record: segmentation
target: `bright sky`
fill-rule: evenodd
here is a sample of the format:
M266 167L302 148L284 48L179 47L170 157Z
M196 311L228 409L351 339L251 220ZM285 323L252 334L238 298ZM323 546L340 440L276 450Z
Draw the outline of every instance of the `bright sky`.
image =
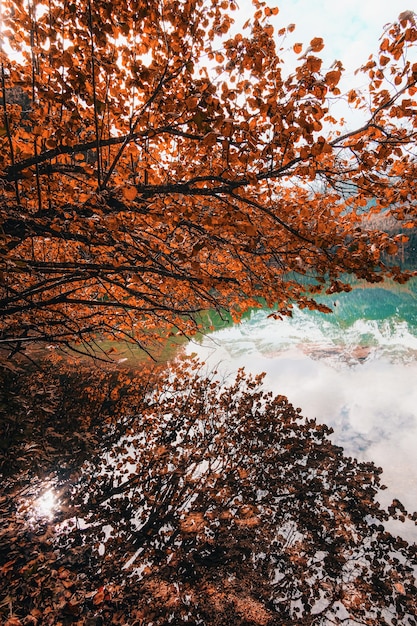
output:
M284 49L282 53L284 75L293 71L297 58L292 51L293 43L304 43L303 54L313 37L322 37L326 46L318 54L323 60L323 70L329 68L335 60L340 60L346 70L338 87L345 93L353 88L366 91L368 77L362 73L354 74L356 70L367 62L370 55L378 52L381 38L388 25L395 22L402 11L417 9L413 0L267 0L270 7L276 6L280 9L278 15L269 18L276 31L291 24L295 24L295 29L282 44ZM359 126L364 122L363 113L338 103L330 112L338 118L344 117L349 129ZM255 10L250 0L237 0L241 10L234 15L236 28L252 15Z
M335 59L341 60L350 74L367 60L370 53L377 51L379 40L386 24L395 21L402 11L415 9L413 0L269 0L268 5L279 7L279 15L270 19L277 30L292 23L297 26L287 43L303 42L307 45L313 37L323 37L326 47L319 53L329 67ZM237 0L239 8L233 15L237 27L256 11L250 0Z
M387 23L393 23L402 11L415 8L410 0L276 0L280 11L273 24L282 27L292 23L296 23L296 29L293 34L294 40L308 44L313 37L323 37L325 44L325 48L320 54L328 65L332 64L334 60L341 60L345 68L350 73L366 62L369 54L378 50L379 40Z
M304 44L303 53L313 37L322 37L326 46L319 54L324 62L323 69L330 67L335 60L341 60L346 71L339 86L343 93L353 88L360 89L366 86L367 81L363 73L355 76L354 71L367 62L369 54L378 52L380 39L387 25L397 20L399 14L403 11L417 9L413 0L267 0L269 7L278 6L279 14L269 18L276 30L295 23L296 27L283 43L284 74L293 71L297 58L292 51L292 45L299 42ZM256 11L250 0L237 0L239 8L233 15L235 22L232 31L241 30L243 23ZM346 115L353 120L358 114L351 111Z

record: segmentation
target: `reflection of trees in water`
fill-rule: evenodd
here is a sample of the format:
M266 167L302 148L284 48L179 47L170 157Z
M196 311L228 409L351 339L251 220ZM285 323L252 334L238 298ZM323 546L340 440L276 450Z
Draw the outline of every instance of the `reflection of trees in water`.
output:
M198 371L182 365L168 374L146 377L124 371L56 380L54 419L61 415L69 424L74 416L75 434L67 433L62 449L67 470L59 476L61 509L57 515L55 528L46 522L29 528L22 513L19 519L7 498L9 523L0 546L5 551L5 538L14 539L2 583L20 619L32 613L42 624L70 623L91 624L319 624L338 623L363 624L416 624L416 590L411 568L417 564L415 549L384 531L381 523L389 517L375 501L380 473L374 466L348 458L328 440L328 429L302 417L282 396L274 397L261 391L261 378L246 378L241 371L228 388L221 385L213 375L201 378ZM84 440L84 464L70 473L71 446L81 459L74 442ZM396 501L390 513L405 513Z

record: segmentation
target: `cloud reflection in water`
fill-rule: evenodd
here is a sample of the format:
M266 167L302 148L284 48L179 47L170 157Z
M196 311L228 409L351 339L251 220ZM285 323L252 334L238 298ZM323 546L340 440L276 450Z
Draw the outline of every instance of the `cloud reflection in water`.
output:
M209 367L233 374L240 366L253 373L266 372L265 385L275 393L286 395L291 403L301 408L304 415L334 428L333 441L344 448L346 454L367 461L372 461L384 470L382 481L389 488L381 493L380 502L386 507L396 496L411 512L417 509L417 338L403 322L396 324L389 320L359 320L346 329L321 317L296 311L293 319L280 321L268 319L266 312L258 311L248 322L216 332L204 339L201 345L193 343L188 348L189 353L195 352ZM417 531L414 527L411 539L417 540Z

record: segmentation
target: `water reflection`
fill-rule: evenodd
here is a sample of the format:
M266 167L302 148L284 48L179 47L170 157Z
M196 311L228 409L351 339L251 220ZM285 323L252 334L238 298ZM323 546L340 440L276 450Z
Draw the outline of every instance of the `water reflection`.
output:
M379 499L385 507L397 496L410 511L417 510L417 360L417 337L413 329L404 321L359 319L345 328L336 320L296 310L293 320L274 321L268 318L266 312L257 312L249 321L237 326L219 331L205 338L202 344L193 344L187 349L206 361L207 367L230 373L241 367L252 373L266 372L265 385L276 393L283 394L308 417L315 417L334 429L333 441L344 448L346 454L374 462L384 470L383 481L388 488ZM409 539L417 540L415 526Z

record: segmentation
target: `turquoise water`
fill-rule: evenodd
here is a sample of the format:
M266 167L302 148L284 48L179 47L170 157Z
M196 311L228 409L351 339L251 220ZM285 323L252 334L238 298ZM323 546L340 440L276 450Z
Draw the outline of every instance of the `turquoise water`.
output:
M268 317L269 311L254 311L248 320L208 335L199 343L191 343L186 350L202 358L209 369L215 367L223 373L232 375L240 366L253 373L266 372L265 385L276 393L286 395L294 405L301 408L304 415L325 423L334 429L333 441L344 448L346 453L364 460L371 460L384 469L383 481L389 488L381 493L380 502L385 505L390 503L393 497L399 498L409 510L417 510L417 279L408 284L379 287L356 286L351 292L327 296L323 301L335 311L330 315L295 308L293 316L280 321ZM409 526L407 539L417 541L417 529Z
M413 278L405 285L391 284L385 287L356 286L351 292L338 294L333 298L329 296L322 298L323 302L332 307L334 312L329 318L334 318L335 323L347 326L359 319L370 320L391 320L395 323L399 321L407 323L412 331L417 329L417 279Z

